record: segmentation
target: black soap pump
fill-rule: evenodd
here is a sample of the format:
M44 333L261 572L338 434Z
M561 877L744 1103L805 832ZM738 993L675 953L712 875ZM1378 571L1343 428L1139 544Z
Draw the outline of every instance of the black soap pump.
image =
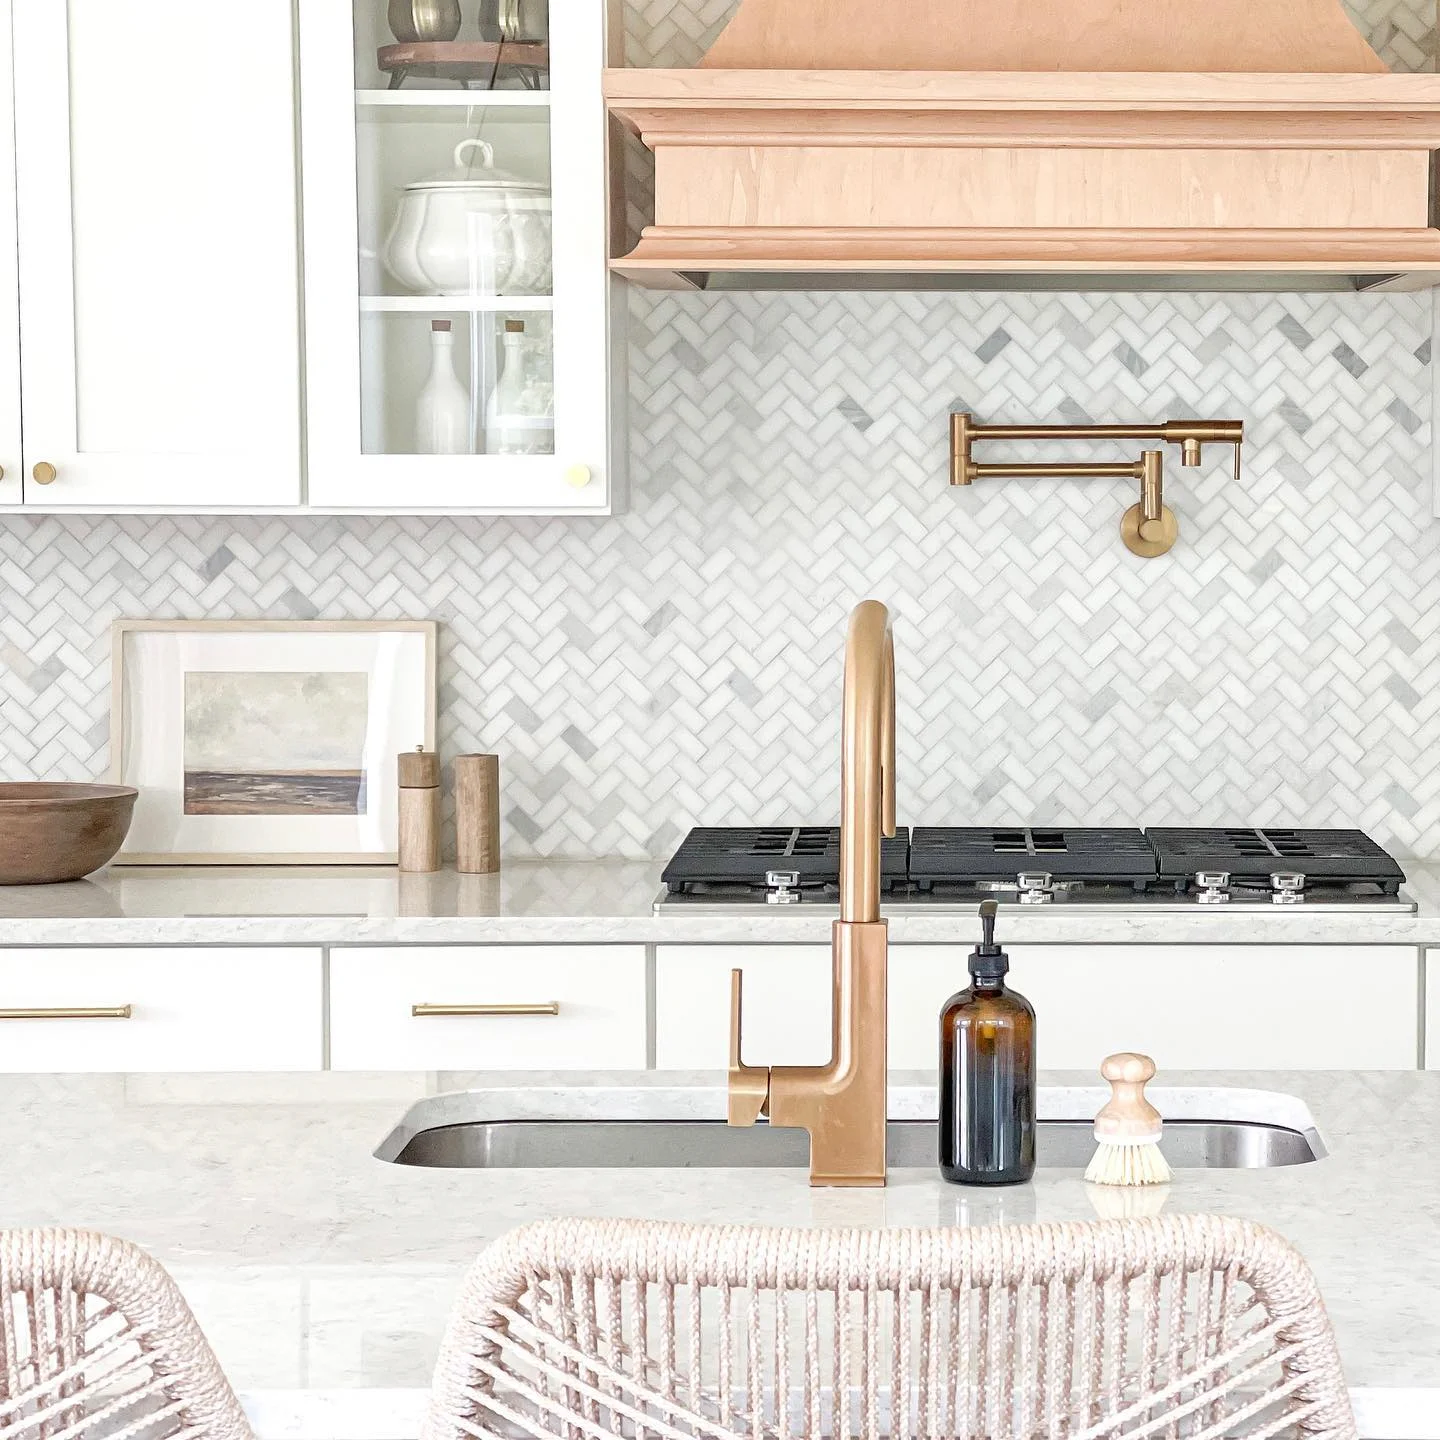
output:
M971 985L948 1000L941 1014L940 1097L940 1170L947 1182L976 1185L1004 1185L1028 1182L1035 1169L1036 1101L1035 1011L1025 998L1005 986L1009 957L993 940L998 904L987 900L979 906L984 938L968 959Z

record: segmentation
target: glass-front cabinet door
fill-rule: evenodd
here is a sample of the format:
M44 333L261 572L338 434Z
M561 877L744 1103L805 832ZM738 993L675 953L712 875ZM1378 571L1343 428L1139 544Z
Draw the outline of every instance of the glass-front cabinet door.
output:
M300 6L309 504L326 509L608 513L612 500L606 193L602 74L605 8L600 0L303 0Z

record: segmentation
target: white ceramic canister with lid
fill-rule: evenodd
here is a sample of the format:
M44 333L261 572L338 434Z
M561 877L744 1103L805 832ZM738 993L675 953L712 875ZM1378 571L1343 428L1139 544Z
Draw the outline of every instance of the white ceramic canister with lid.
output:
M548 294L553 280L551 198L544 182L528 180L496 167L490 143L473 137L460 141L453 153L453 168L406 185L382 253L386 269L395 280L415 293L439 295L506 294ZM471 152L479 152L479 166L467 162Z

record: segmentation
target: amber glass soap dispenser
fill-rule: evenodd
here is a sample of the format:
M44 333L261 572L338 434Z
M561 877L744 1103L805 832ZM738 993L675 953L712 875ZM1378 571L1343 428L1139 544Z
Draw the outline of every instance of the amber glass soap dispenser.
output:
M971 985L948 1000L941 1014L940 1093L940 1170L952 1184L1003 1185L1028 1182L1035 1169L1036 1081L1034 1009L1024 997L1004 985L1010 959L994 940L997 904L987 900L980 905L983 941L968 959Z

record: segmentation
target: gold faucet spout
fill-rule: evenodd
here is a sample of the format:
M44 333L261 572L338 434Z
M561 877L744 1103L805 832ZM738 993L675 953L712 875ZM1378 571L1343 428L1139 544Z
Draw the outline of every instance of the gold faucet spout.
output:
M881 838L895 835L895 710L893 638L887 609L879 601L865 600L852 611L846 643L842 719L841 827L840 850L840 922L874 922L880 920Z
M895 694L893 641L887 608L869 599L852 611L846 642L842 721L840 914L832 933L833 971L831 1059L825 1066L753 1067L741 1061L743 987L739 970L732 973L729 1122L745 1126L765 1114L774 1125L807 1129L811 1138L811 1184L870 1187L885 1184L888 929L880 914L882 837L895 834Z

